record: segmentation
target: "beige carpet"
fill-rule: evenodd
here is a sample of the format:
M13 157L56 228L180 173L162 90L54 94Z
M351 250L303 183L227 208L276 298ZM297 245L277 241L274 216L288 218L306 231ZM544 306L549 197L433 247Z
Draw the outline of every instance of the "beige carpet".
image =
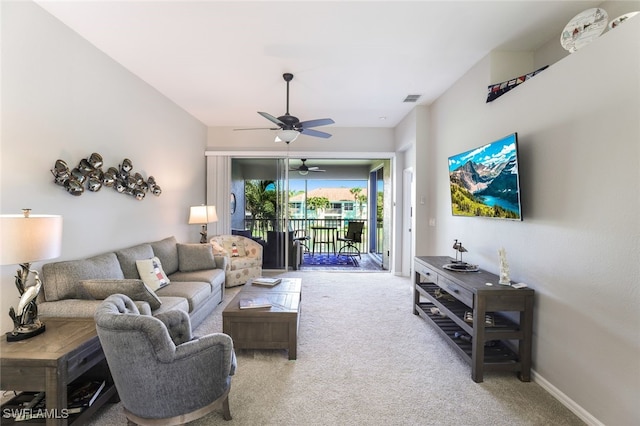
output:
M412 314L411 280L383 273L307 272L297 271L281 275L303 278L302 310L299 333L298 360L289 361L285 351L238 350L238 369L232 381L230 404L233 421L225 422L218 411L189 424L194 425L516 425L583 425L577 417L535 383L521 383L513 373L487 373L483 383L474 383L470 377L470 367L455 354L424 320ZM111 404L104 407L93 420L92 425L126 425L120 404ZM196 330L197 334L221 331L221 310L239 289L228 291L222 305Z

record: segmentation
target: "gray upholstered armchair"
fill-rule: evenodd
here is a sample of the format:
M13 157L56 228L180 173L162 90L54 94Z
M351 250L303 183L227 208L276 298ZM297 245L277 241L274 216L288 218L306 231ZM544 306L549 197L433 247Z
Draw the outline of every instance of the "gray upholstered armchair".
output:
M140 313L134 302L125 295L115 294L104 300L95 313L97 332L126 416L131 423L162 425L182 424L203 416L222 406L224 419L231 420L228 399L231 377L235 373L236 361L232 340L227 334L216 333L196 338L192 337L190 321L186 313L179 310L172 310L152 316Z

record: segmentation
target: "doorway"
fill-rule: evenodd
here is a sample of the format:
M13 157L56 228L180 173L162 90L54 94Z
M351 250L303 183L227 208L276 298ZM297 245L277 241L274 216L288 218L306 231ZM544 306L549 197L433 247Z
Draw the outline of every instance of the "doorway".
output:
M300 158L280 158L263 152L256 156L249 156L244 153L235 153L225 156L207 153L207 169L208 177L207 202L217 206L219 216L228 215L227 219L219 220L216 232L220 234L252 231L252 237L264 246L265 269L293 269L299 258L292 252L290 243L295 231L308 228L312 221L322 221L331 220L339 233L345 231L349 220L358 219L365 220L368 228L363 238L364 253L370 254L370 234L376 234L375 240L378 253L376 260L381 266L385 260L383 249L391 245L384 240L392 236L383 232L385 216L392 214L391 206L385 206L392 198L386 193L392 185L383 181L391 179L388 174L390 160L365 158L329 159L321 157L307 159L307 165L324 171L300 173L298 169L301 163ZM329 203L320 210L310 211L309 195L311 187L317 188L322 182L348 182L342 190L343 196L327 196ZM369 221L371 207L368 203L372 198L378 206L374 222ZM369 182L370 172L379 170L378 175L373 191ZM256 190L264 196L253 199L246 192ZM295 186L305 185L304 195L297 194ZM353 180L363 182L359 189L350 184ZM225 169L228 191L224 196ZM257 203L262 207L261 211L255 208ZM306 246L311 248L311 241L306 241ZM305 158L312 155L303 154Z

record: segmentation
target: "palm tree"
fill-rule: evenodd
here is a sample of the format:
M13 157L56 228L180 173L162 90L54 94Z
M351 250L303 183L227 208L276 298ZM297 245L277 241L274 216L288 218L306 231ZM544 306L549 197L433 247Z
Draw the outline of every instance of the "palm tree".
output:
M330 203L329 199L325 197L311 197L307 199L307 209L310 210L314 210L319 211L329 207ZM317 213L315 217L318 217Z
M357 203L358 201L360 211L359 218L363 218L364 212L364 204L365 204L367 200L367 196L364 194L360 194L359 196L358 194Z
M256 220L264 221L265 220L274 220L276 215L276 192L273 187L274 180L249 180L245 182L245 207L251 216L251 224L250 229L253 233L255 226Z
M349 190L352 195L354 196L354 199L357 203L358 197L359 195L362 190L362 188L358 187L354 187Z

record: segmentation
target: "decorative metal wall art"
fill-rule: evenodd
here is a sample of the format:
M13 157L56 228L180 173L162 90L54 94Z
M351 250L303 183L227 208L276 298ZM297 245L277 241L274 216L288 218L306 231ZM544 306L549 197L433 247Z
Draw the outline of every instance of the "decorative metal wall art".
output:
M117 192L135 197L138 201L144 199L147 191L156 196L160 195L162 191L152 175L145 181L141 174L133 171L133 163L126 157L118 167L109 167L106 172L102 170L103 162L102 155L93 152L88 158L81 160L77 167L70 169L64 160L58 159L51 171L54 177L54 183L64 187L71 195L78 196L84 194L85 188L92 192L98 192L103 186L114 188Z

